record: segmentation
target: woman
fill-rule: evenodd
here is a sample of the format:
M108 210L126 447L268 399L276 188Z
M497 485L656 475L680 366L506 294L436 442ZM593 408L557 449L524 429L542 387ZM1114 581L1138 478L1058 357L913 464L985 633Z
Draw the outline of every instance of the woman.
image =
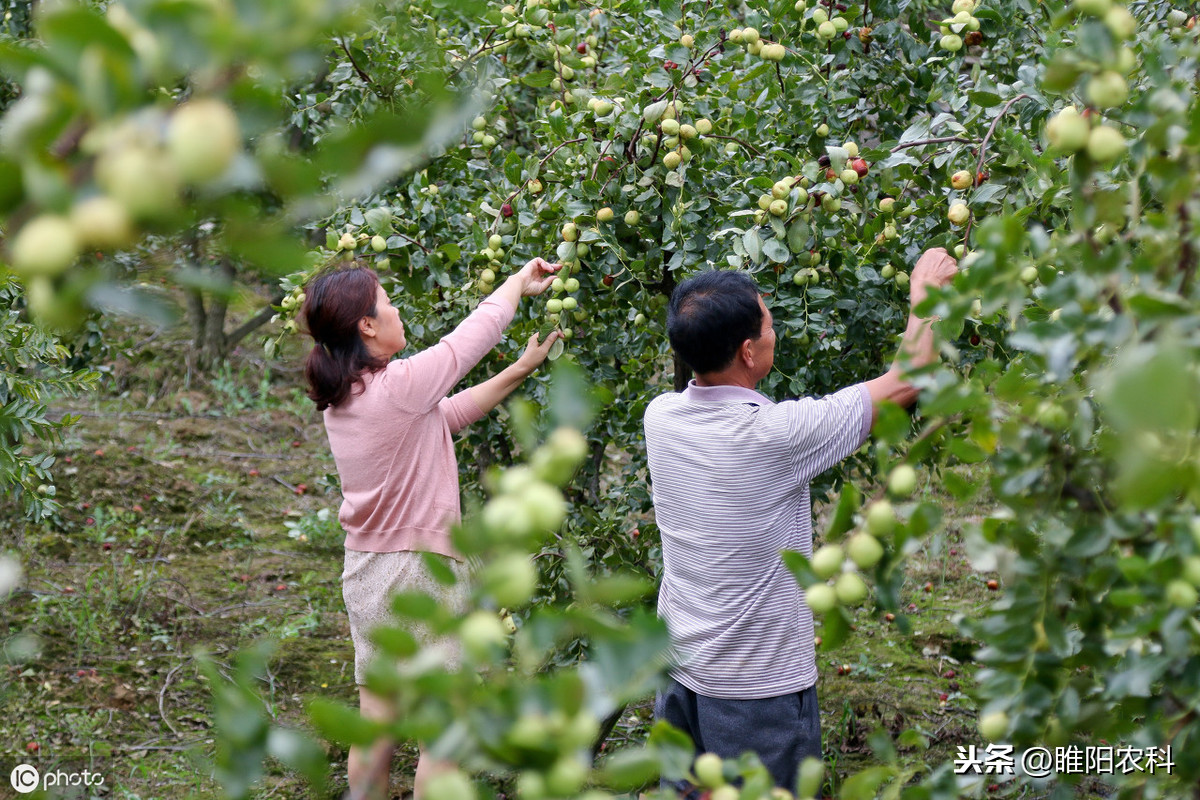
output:
M449 529L461 516L457 467L451 435L492 410L544 361L557 331L539 343L536 333L519 359L494 377L448 397L449 391L499 342L522 297L543 294L560 266L535 258L495 290L469 317L435 346L407 358L392 360L406 345L404 324L374 272L362 266L344 268L319 275L306 286L302 317L316 343L305 364L310 396L322 411L344 498L338 517L347 535L343 588L355 649L355 675L363 716L386 720L389 705L364 687L365 670L374 654L368 631L390 620L390 594L403 589L423 590L454 608L466 605L466 568L450 543ZM394 744L384 741L367 751L353 746L348 764L351 797L386 796ZM444 557L461 580L449 588L437 584L425 573L423 552ZM422 751L413 783L416 797L430 773L438 768ZM447 662L453 667L457 655L448 651Z

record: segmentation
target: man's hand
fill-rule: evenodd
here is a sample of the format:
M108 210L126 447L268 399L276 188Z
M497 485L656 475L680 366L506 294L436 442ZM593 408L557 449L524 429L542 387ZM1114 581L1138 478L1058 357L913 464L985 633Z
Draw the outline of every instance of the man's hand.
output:
M958 270L956 260L948 254L944 248L938 247L925 250L912 271L910 294L910 301L913 308L925 299L928 287L941 287L950 283Z
M917 400L918 390L904 375L905 369L914 369L932 363L936 357L931 320L918 317L915 311L910 314L901 345L901 352L893 366L881 377L865 382L874 407L882 402L891 401L905 407L911 406ZM941 247L925 250L912 271L910 290L910 305L914 309L926 298L928 288L948 285L957 272L957 262Z
M938 247L926 250L918 261L912 272L912 284L941 287L950 283L957 272L957 262L944 248Z

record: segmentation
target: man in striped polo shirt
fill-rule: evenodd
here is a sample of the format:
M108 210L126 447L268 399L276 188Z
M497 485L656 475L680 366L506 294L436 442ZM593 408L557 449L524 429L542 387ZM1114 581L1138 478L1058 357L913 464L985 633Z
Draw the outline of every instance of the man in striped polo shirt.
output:
M885 401L911 406L919 392L903 378L903 363L916 368L936 358L930 321L910 314L898 359L884 375L823 397L774 402L754 389L772 368L776 341L772 317L751 277L740 271L710 271L685 280L673 293L668 310L668 332L672 348L696 375L683 392L660 395L646 407L644 426L655 516L661 534L664 568L657 609L670 631L673 652L669 683L656 697L655 715L691 735L698 753L712 752L729 759L749 750L758 754L778 785L794 791L799 763L807 756L821 757L813 617L802 590L779 557L784 548L812 555L810 480L861 447L874 422L874 406ZM915 309L931 287L947 285L958 266L943 248L926 250L911 273L910 303Z

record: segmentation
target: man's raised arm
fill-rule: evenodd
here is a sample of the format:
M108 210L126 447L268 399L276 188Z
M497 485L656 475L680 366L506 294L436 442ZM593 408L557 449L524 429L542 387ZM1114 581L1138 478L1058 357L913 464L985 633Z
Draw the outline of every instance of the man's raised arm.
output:
M874 407L887 400L907 408L914 403L919 393L915 386L903 379L904 366L913 369L932 363L936 359L931 319L920 318L911 310L901 344L901 352L885 374L866 383ZM913 269L910 286L910 309L914 309L926 298L928 288L946 286L957 272L957 262L941 247L925 251Z

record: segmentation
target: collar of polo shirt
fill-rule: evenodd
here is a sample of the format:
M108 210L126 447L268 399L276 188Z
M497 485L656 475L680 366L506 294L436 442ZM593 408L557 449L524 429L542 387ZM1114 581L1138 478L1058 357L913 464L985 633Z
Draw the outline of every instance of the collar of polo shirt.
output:
M740 386L728 384L701 386L692 378L683 393L687 399L703 402L718 402L722 403L739 402L747 402L762 405L774 405L773 401L755 390Z

